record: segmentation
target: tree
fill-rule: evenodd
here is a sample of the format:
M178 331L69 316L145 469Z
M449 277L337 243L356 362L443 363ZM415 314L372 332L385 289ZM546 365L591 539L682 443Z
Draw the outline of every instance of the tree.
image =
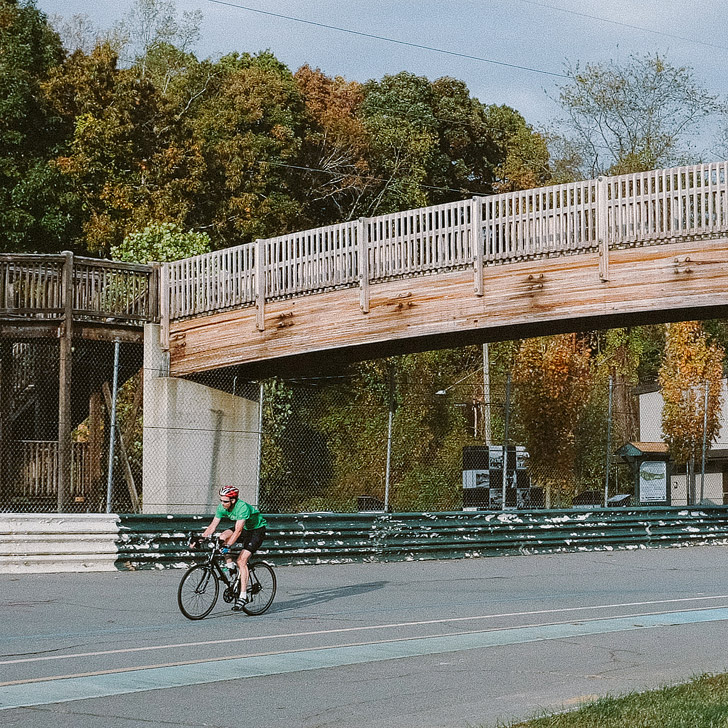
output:
M190 51L199 39L202 14L200 10L186 11L179 18L174 0L135 0L130 10L115 30L115 35L119 38L121 55L125 63L138 65L141 78L145 78L150 51L161 46L176 48L184 54Z
M663 363L660 369L659 377L664 403L662 418L663 434L668 444L671 457L678 463L687 465L691 500L695 503L695 461L700 456L704 436L708 447L719 434L722 393L723 348L714 342L710 342L700 322L682 322L668 325ZM707 412L705 405L706 386L708 391ZM704 430L707 415L707 426Z
M195 139L189 137L149 80L141 79L135 69L118 69L116 55L108 43L96 47L89 56L77 50L52 74L45 86L46 96L67 129L68 139L65 148L53 164L68 180L83 209L83 243L88 251L108 256L112 247L120 245L127 233L140 230L152 222L175 222L189 228L188 217L196 202L204 165L201 153Z
M294 189L298 180L297 158L301 145L301 132L305 122L303 101L290 70L267 51L256 56L232 54L220 60L220 75L209 103L198 105L197 112L189 121L204 157L206 168L203 188L197 198L195 228L210 224L217 243L222 246L236 245L258 238L266 238L300 228L301 206Z
M545 485L547 506L554 500L560 504L575 491L576 442L574 433L580 416L588 400L590 389L590 350L583 339L571 334L531 339L522 341L513 366L514 411L530 457L530 470L533 481Z
M184 232L178 224L170 223L152 223L140 231L127 235L121 245L112 247L111 254L113 259L122 261L146 264L152 262L167 262L195 256L209 252L211 248L210 238L206 233L190 231Z
M567 66L566 71L569 81L560 87L559 103L567 114L563 124L566 137L570 140L569 155L573 159L575 151L580 159L579 170L582 177L593 178L601 174L622 174L687 163L695 155L691 141L703 120L721 110L721 104L696 81L691 68L674 66L658 54L631 57L624 66L614 62Z
M0 227L2 231L0 250L50 252L57 250L72 224L62 212L60 200L64 193L63 185L49 163L63 139L62 128L43 96L42 85L55 68L62 62L64 55L60 39L31 0L20 4L6 0L0 0Z
M293 75L304 102L307 122L303 135L300 162L303 168L298 186L304 206L303 214L312 226L353 219L363 213L365 196L375 183L370 174L368 155L370 140L366 127L358 115L363 99L363 89L359 83L347 81L341 77L331 78L318 69L314 70L305 64Z

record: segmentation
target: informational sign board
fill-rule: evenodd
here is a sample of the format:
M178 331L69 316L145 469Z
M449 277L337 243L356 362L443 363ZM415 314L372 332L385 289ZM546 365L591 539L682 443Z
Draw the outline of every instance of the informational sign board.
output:
M644 461L640 464L638 484L639 490L639 502L642 504L651 504L655 505L660 504L669 505L669 493L667 471L667 462L662 460L652 461Z
M499 446L466 446L463 451L463 505L466 510L488 509L499 510L503 507L503 448ZM528 454L523 446L508 446L506 481L506 506L512 508L524 508L529 507L530 480L527 472Z

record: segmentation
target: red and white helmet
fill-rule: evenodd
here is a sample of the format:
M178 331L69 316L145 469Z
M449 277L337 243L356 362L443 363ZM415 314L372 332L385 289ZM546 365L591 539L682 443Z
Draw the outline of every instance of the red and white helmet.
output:
M219 495L221 498L224 497L237 499L239 496L239 489L234 486L222 486L219 490Z

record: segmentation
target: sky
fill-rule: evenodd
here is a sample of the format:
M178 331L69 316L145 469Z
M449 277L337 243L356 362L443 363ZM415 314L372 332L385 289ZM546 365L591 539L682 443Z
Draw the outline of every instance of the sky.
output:
M712 93L728 99L728 20L723 2L713 0L449 0L175 0L179 12L198 10L203 14L200 40L194 50L199 58L216 58L233 51L253 53L268 49L294 71L305 63L330 75L363 82L404 70L433 80L446 75L465 81L473 95L486 104L505 104L519 111L536 129L549 126L559 115L558 86L565 83L565 65L628 61L631 54L660 53L673 65L692 67L697 80ZM38 7L51 16L85 15L98 26L107 29L129 12L134 0L36 0ZM372 36L401 41L395 44Z

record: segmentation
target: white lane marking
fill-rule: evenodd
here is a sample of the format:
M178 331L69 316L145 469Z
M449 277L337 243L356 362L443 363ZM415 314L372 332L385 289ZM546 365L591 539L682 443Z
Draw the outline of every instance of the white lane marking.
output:
M78 678L171 667L179 667L189 665L217 663L221 661L292 654L302 652L367 645L386 644L405 641L475 634L502 633L531 629L581 625L618 620L665 617L673 615L687 615L694 613L728 612L728 604L709 609L695 608L678 612L667 611L653 612L639 612L608 617L601 617L555 622L539 623L454 632L445 634L414 635L340 644L324 645L315 648L309 647L221 656L143 665L137 665L94 671L37 677L0 682L0 688L8 686ZM645 627L641 623L635 627Z
M326 635L365 631L412 627L512 617L534 616L548 614L557 614L581 611L587 611L691 602L724 599L728 599L727 595L720 595L608 604L492 614L384 624L274 634L225 639L165 644L97 651L72 653L61 655L48 655L0 660L0 665L7 665L112 655L183 648L212 646L222 644L230 645L236 643Z
M540 625L516 628L392 640L322 648L311 648L273 654L207 661L202 671L198 663L104 672L82 677L69 677L4 686L0 688L0 710L82 700L94 698L234 680L420 656L617 632L728 620L728 608L715 608L653 615L640 614L626 617L597 619L574 623L566 622L555 625Z

